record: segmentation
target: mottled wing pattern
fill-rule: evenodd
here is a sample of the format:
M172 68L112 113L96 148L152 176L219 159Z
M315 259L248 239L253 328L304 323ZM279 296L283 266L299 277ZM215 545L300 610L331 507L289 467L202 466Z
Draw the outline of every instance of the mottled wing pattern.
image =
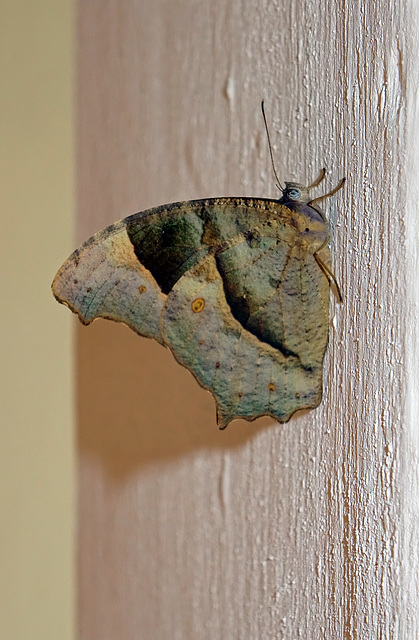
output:
M276 234L272 236L262 236L250 242L246 239L223 251L216 256L217 267L222 279L226 297L233 314L243 327L264 342L277 349L284 355L297 357L304 368L311 369L322 365L328 332L329 286L313 255L297 242L295 235L287 241ZM277 228L268 230L278 232Z
M100 317L123 322L138 333L147 337L151 337L162 343L161 328L161 316L166 296L161 291L150 272L139 263L127 234L126 225L121 221L96 234L71 255L58 272L52 285L53 292L56 298L76 313L83 324L89 324L95 319Z
M329 284L297 226L296 218L290 209L272 200L237 198L220 198L208 200L184 202L149 210L129 217L95 235L70 257L57 274L53 284L54 296L78 314L81 321L88 325L96 316L124 322L140 334L151 337L170 347L177 359L194 373L199 382L213 393L217 403L219 424L224 426L235 417L255 418L261 415L271 415L284 422L298 409L316 407L322 399L322 362L327 344ZM325 247L321 252L328 260L328 251Z
M163 318L163 334L165 342L169 345L177 359L194 373L201 385L213 392L217 402L218 424L224 428L234 417L243 417L250 420L264 414L272 416L285 423L297 409L317 406L321 400L322 378L318 370L305 370L297 356L284 356L280 351L261 341L243 327L233 316L225 297L222 279L217 269L214 257L210 255L206 257L180 279L169 294L166 301Z

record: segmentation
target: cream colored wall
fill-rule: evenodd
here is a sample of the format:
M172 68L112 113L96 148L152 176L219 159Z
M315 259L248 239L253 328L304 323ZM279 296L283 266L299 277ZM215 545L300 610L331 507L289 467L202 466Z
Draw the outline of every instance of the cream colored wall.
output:
M50 284L55 271L72 248L74 198L73 193L73 42L74 9L72 0L15 1L0 1L0 98L1 280L1 406L0 449L0 640L69 640L74 637L74 599L73 594L74 564L74 477L71 316L54 302L50 292Z

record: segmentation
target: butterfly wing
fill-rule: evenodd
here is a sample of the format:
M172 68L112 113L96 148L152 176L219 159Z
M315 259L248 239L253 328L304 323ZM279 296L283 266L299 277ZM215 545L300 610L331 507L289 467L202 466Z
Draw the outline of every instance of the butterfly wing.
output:
M261 415L270 415L282 422L286 422L297 409L317 406L321 400L322 379L321 370L308 370L303 367L298 357L284 354L267 343L263 342L241 325L234 317L226 300L223 282L213 256L209 255L187 272L175 285L167 298L163 315L163 333L165 342L169 345L177 359L194 373L201 385L211 391L216 399L218 423L223 429L233 418L242 417L251 420Z
M150 272L139 263L127 234L125 221L121 221L96 234L71 255L58 272L52 284L53 293L57 300L67 306L76 313L83 324L89 324L95 319L100 317L123 322L141 335L154 338L163 344L161 332L161 316L166 296L162 292Z
M179 203L146 211L127 218L95 235L70 257L57 274L53 284L54 296L78 314L81 321L87 325L97 316L124 322L140 334L154 338L170 347L178 360L192 371L201 384L212 392L217 402L219 423L224 426L235 417L242 416L249 419L268 414L286 422L296 409L317 406L321 399L323 359L327 343L329 284L316 262L312 250L302 238L292 211L276 201L240 198L221 198Z
M298 357L302 367L310 370L322 365L328 333L329 286L313 255L289 221L280 219L271 221L269 226L261 225L256 232L237 238L234 244L216 254L217 268L222 278L225 294L233 315L245 329L286 356Z

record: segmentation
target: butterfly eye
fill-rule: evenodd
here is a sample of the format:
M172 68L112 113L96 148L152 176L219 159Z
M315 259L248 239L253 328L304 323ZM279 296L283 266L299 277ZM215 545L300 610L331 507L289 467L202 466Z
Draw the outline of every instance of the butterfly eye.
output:
M287 196L292 200L298 200L301 196L301 194L299 190L294 188L287 191Z

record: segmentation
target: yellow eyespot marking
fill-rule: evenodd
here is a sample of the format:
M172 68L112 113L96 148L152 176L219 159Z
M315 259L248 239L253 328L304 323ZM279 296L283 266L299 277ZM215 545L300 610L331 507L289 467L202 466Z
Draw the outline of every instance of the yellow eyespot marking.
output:
M271 382L272 383L269 383L267 387L270 392L276 391L275 390L275 384Z
M202 298L198 298L193 301L192 300L191 306L193 313L197 313L201 312L204 308L205 304L205 300Z
M146 292L146 287L145 285L141 285L139 288L139 293L142 294Z
M298 393L295 394L296 398L300 398L300 393L296 392Z
M202 339L200 341L199 339L199 344L202 345L206 342Z
M242 398L244 394L242 393L244 392L239 392L238 395L239 398Z

